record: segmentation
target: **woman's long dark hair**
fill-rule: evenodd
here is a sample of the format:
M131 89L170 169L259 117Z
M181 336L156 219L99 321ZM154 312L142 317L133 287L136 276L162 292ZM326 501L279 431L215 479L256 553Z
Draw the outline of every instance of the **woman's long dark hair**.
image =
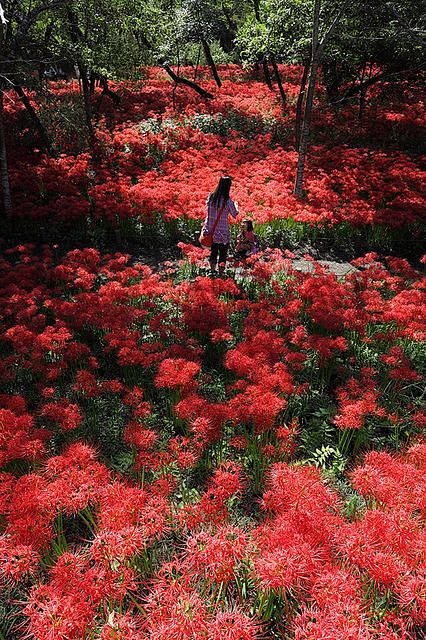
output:
M209 199L209 203L217 207L219 205L220 201L225 202L229 199L230 195L230 190L232 181L230 177L226 176L222 176L219 181L218 185L215 190L215 191L210 194Z

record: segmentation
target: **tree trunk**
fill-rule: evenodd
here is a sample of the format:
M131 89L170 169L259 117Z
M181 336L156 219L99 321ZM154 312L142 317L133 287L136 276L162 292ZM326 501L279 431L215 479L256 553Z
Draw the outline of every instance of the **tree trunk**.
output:
M30 117L34 127L38 131L43 146L46 150L49 156L55 156L54 152L52 148L50 139L44 127L32 105L28 97L25 93L22 87L14 82L13 85L14 90L22 102Z
M286 104L287 100L287 98L281 79L277 63L276 62L275 57L272 53L271 58L271 62L274 72L283 105L283 108Z
M12 207L12 202L9 178L5 137L4 128L4 94L2 88L0 88L0 178L2 193L2 208L6 217L9 217Z
M337 68L337 64L335 61L327 62L322 62L322 67L326 92L329 103L335 103L338 98L339 94L340 80Z
M79 79L79 83L81 87L83 95L83 100L85 115L86 125L88 132L90 148L93 154L95 146L95 138L92 119L91 88L89 79L85 65L81 61L77 61L76 67L78 71ZM82 33L79 27L77 17L70 6L67 11L70 33L70 37L73 44L79 44L82 39Z
M256 20L259 22L261 22L259 7L259 0L253 0L253 4L255 13Z
M313 60L310 74L306 102L304 111L303 124L301 131L300 142L298 151L299 153L294 191L295 195L300 197L302 194L302 188L304 175L305 161L310 139L310 127L312 115L312 111L318 67L318 60Z
M100 77L100 84L102 87L102 91L95 108L95 114L98 115L104 98L106 96L110 98L114 103L117 107L120 103L121 99L119 95L109 88L108 79L104 77Z
M273 90L272 81L269 69L268 62L266 58L265 57L262 61L262 65L264 73L265 81L270 90Z
M211 52L210 48L206 40L202 39L201 42L207 62L211 69L213 76L218 87L220 88L222 84L214 61Z
M310 126L312 114L312 110L318 67L322 59L325 47L351 0L343 0L328 29L320 42L319 39L319 25L321 5L321 0L315 0L313 20L312 39L311 67L309 79L307 96L305 106L299 148L299 153L294 190L294 194L299 197L302 195L302 189L306 156L308 148L310 136Z
M360 81L360 87L359 104L358 117L359 121L361 121L363 117L364 110L365 104L365 98L367 89L364 88L364 80L366 72L366 68L367 64L368 63L364 62L362 68L361 76Z
M303 109L306 86L310 68L310 60L305 63L300 86L299 94L296 106L295 133L295 145L297 151L300 145L302 118Z
M38 67L37 71L38 75L39 86L40 92L43 88L44 72L44 63L40 62L38 65Z
M100 81L100 85L102 88L103 93L111 99L117 107L119 105L121 101L121 97L114 91L109 87L109 83L107 78L101 76Z
M228 28L231 33L235 35L235 31L236 32L238 27L237 23L233 20L231 15L227 8L225 6L223 2L222 3L221 8L226 20Z
M234 42L237 29L237 25L230 14L226 7L222 3L221 7L226 21L226 25L220 30L219 39L220 44L222 48L225 52L230 53L235 47Z
M95 145L95 139L93 127L92 116L92 110L89 79L86 71L82 65L79 65L79 70L82 88L86 125L88 131L90 148L93 150Z
M359 94L361 86L360 84L356 84L356 78L354 82L348 90L342 97L339 102L345 104L349 99L353 98ZM363 87L364 91L365 91L372 86L378 82L387 79L389 75L379 72L376 75L368 79L363 82Z
M92 70L90 73L89 79L90 95L94 95L95 91L96 83L97 78L95 73Z
M197 79L197 76L199 67L201 52L201 47L199 47L198 50L196 65L195 67L193 81L195 83Z
M310 133L310 127L317 74L319 62L318 52L319 46L319 21L321 4L321 0L315 0L313 21L312 42L311 65L308 85L308 89L303 118L303 122L300 139L299 152L294 190L294 194L299 197L302 195L302 189L305 165L305 161L309 143Z

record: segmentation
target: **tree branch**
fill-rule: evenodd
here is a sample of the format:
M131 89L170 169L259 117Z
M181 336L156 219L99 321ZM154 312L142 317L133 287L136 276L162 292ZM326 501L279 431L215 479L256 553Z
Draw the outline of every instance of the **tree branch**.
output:
M331 36L338 24L343 14L347 7L351 2L353 0L344 0L339 9L334 19L329 28L322 38L318 46L317 51L317 55L320 60L323 53L325 47Z
M192 81L177 75L170 67L169 65L162 65L164 69L173 80L177 84L182 84L190 87L200 95L211 100L215 96L204 89L194 82Z
M401 16L397 10L393 4L392 11L395 16L402 27L404 27L409 34L418 43L425 47L424 39L421 38L405 19Z
M51 2L47 2L42 4L30 11L27 15L23 20L18 30L17 36L19 37L25 34L28 30L34 23L40 14L66 4L66 0L52 0Z

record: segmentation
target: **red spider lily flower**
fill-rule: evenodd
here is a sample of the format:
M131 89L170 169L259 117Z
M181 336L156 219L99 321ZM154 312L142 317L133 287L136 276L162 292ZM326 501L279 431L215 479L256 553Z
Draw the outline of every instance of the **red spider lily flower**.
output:
M334 567L329 569L325 569L314 581L312 587L312 595L316 604L319 608L324 610L328 608L341 607L349 607L354 611L362 611L363 604L361 586L359 580L353 575L347 571Z
M47 461L44 476L49 482L47 490L52 505L70 514L79 512L91 504L99 502L100 491L110 477L110 473L106 467L97 461L95 451L88 446L81 443L77 443L69 446L61 456L52 457Z
M127 405L133 407L137 407L143 399L143 390L139 387L132 387L134 388L126 392L123 398L123 402Z
M64 398L54 402L46 403L41 410L41 415L55 422L63 432L71 431L79 427L83 421L83 417L78 406Z
M13 474L4 472L0 472L0 514L4 515L8 510L9 502L13 493L14 486L16 482L16 478Z
M229 440L229 445L231 446L238 451L243 451L248 445L247 439L245 437L241 436L235 436Z
M38 429L35 428L33 417L28 414L17 415L8 409L0 409L0 467L11 461L20 459L33 461L42 459L46 453L45 442L50 436L48 430Z
M201 531L190 536L186 544L185 557L182 567L184 571L195 577L200 576L218 583L228 583L233 579L236 566L243 557L247 547L247 537L241 529L228 525L219 528L213 533L206 531Z
M123 440L137 449L139 454L140 452L148 453L152 451L155 445L158 435L152 430L148 429L144 429L140 422L131 422L126 427L123 433Z
M67 594L56 593L46 585L31 594L29 601L25 608L24 612L28 619L28 632L41 640L47 640L53 637L58 640L77 640L85 635L95 614L94 604L84 600L79 592Z
M143 633L143 623L139 617L136 617L129 614L122 614L112 611L108 616L108 620L100 631L100 640L142 640L146 637Z
M169 388L178 387L185 387L192 383L194 378L200 371L200 366L198 363L185 360L180 358L181 359L166 359L161 362L159 366L157 375L155 379L155 383L157 387L165 387Z
M1 408L10 410L17 416L21 416L25 413L27 413L27 405L25 400L22 396L5 394L0 394L0 404Z
M335 416L334 421L337 426L341 429L360 429L364 425L366 417L370 414L380 416L385 414L384 410L378 404L379 394L371 371L364 368L361 372L361 379L350 378L343 387L338 388L336 392L339 402L339 413Z
M229 513L228 504L231 499L237 497L242 490L243 486L240 467L235 462L227 462L222 464L219 468L215 470L206 491L202 495L200 501L194 504L185 505L178 514L178 522L191 530L197 529L201 523L213 524L217 526L228 522Z
M223 425L229 417L229 409L225 403L210 403L204 398L194 393L191 393L176 404L175 409L176 414L180 419L188 421L192 423L197 420L202 416L203 420L203 425L206 431L203 435L208 443L214 442L220 438ZM201 423L196 422L199 427Z
M47 480L35 474L26 474L16 481L5 505L5 512L7 525L6 533L15 544L33 547L37 551L46 548L53 538L53 522L55 515L55 510L48 497L47 492L48 485Z
M146 547L146 539L143 532L140 528L133 526L126 526L117 531L102 531L97 534L94 539L90 549L93 559L98 562L112 565L117 562L122 562L138 554L143 553Z
M259 626L254 619L238 609L228 611L220 611L216 614L214 619L208 624L207 631L207 636L208 640L254 640L261 635Z
M102 391L98 382L95 376L89 371L80 370L76 373L75 380L73 387L73 390L83 394L87 397L90 398L96 397L100 395Z
M19 544L15 546L6 536L0 536L0 575L7 581L17 582L28 579L30 577L35 575L38 568L39 560L39 556L32 546Z
M246 424L252 422L257 433L269 430L273 425L280 412L286 407L286 400L262 385L248 385L243 393L239 393L229 401L229 411L235 422Z
M208 617L205 603L198 593L178 584L164 584L160 582L151 593L147 601L148 629L149 637L156 640L166 640L171 637L181 640L189 638L196 640L206 637Z
M424 468L424 447L420 445L409 451L418 451L418 459L414 458L412 462L404 456L394 456L384 451L370 453L365 456L364 464L356 469L352 474L352 481L357 490L367 497L373 498L382 504L392 508L410 509L414 512L418 510L424 515L426 506Z
M398 594L398 601L402 608L416 624L420 625L424 625L426 621L426 580L425 575L405 575L401 574L396 590Z
M309 608L304 606L301 613L295 620L293 624L294 636L295 640L324 640L327 638L333 638L333 640L368 640L372 637L366 621L362 615L358 614L351 609L338 608L321 610Z

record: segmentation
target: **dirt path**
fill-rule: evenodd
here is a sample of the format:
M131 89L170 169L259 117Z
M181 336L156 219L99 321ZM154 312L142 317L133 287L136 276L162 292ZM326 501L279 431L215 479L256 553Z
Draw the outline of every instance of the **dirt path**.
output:
M141 263L147 265L157 272L161 271L168 266L164 264L170 262L175 263L181 259L180 251L176 248L164 250L155 250L141 249L135 253L127 251L132 257L132 263ZM343 277L352 272L357 270L350 262L346 261L333 260L319 257L315 258L315 262L321 265L328 271L335 274L338 277ZM309 273L315 271L312 262L301 256L302 252L298 252L299 254L292 262L294 269L303 272ZM208 266L206 260L206 267Z
M345 277L348 273L355 272L357 269L353 265L348 262L340 262L329 260L322 260L320 259L315 261L326 269L334 274L339 277ZM292 261L293 267L296 270L309 273L314 271L313 265L310 261L303 259L296 259Z

